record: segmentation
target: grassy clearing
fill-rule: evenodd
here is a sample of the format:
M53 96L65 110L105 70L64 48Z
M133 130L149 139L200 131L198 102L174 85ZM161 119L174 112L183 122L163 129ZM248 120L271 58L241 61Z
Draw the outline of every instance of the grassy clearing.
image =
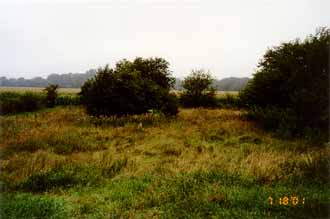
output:
M2 129L0 139L1 158L0 163L0 176L2 183L3 199L18 200L5 202L3 217L20 218L38 217L59 218L271 218L280 217L303 218L320 217L327 218L330 200L329 178L330 150L328 146L316 144L303 139L286 140L277 138L271 133L263 131L252 122L244 120L241 116L242 111L227 109L181 109L177 118L167 119L158 115L145 115L116 118L95 118L87 116L80 106L55 107L32 113L0 117ZM298 196L300 202L296 207L291 204L287 206L279 205L278 199L285 196ZM271 205L266 201L270 195L278 204ZM28 205L31 210L19 211L14 209L26 209Z

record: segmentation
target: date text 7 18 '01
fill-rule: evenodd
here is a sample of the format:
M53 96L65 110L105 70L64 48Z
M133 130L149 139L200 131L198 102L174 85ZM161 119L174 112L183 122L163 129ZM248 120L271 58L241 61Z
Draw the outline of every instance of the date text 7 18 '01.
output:
M267 202L271 205L285 205L285 206L289 205L296 206L301 204L302 205L306 204L305 203L305 198L300 198L297 196L284 196L277 199L270 196L269 198L268 196Z

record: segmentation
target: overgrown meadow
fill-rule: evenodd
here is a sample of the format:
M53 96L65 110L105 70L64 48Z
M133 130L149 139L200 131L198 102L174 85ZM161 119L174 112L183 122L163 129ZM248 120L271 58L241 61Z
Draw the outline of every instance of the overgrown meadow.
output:
M303 137L286 139L273 132L265 131L255 123L246 119L244 110L226 107L210 109L201 108L191 109L180 108L177 117L167 118L158 113L116 117L89 117L81 106L69 105L52 108L43 108L34 112L13 114L0 117L1 127L0 146L1 150L0 171L1 187L0 218L241 218L328 218L330 198L329 175L329 164L330 146L324 143L311 141Z

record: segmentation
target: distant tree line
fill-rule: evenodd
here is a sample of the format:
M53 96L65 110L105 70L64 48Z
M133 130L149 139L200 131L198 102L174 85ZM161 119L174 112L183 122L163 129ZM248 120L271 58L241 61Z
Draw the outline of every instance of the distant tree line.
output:
M96 73L96 70L92 69L84 73L77 73L55 74L50 74L46 79L41 77L37 77L30 79L25 79L21 77L16 79L12 78L0 77L0 86L17 87L45 87L51 84L56 84L63 88L79 88L89 79L94 77ZM212 85L216 90L225 91L239 91L243 89L249 80L249 78L240 78L231 77L225 78L220 80L216 79L213 80ZM174 86L174 90L183 90L182 84L183 80L179 78L176 78Z
M84 83L86 81L91 78L95 76L96 72L96 70L92 69L84 73L78 73L56 74L50 74L46 79L41 77L37 77L30 79L25 79L21 77L16 79L12 78L8 79L5 77L0 77L0 86L21 87L45 87L49 85L50 84L56 84L60 87L69 88L77 88L81 87Z
M213 82L213 86L216 90L225 91L239 91L245 88L245 87L250 79L250 78L245 77L241 78L233 77L228 77L230 78L226 78L219 80L215 79Z
M212 82L212 86L215 90L222 91L239 91L243 89L244 89L250 79L251 78L244 77L240 78L236 77L227 77L229 78L224 78L220 80L218 79L213 79ZM174 89L177 90L183 90L183 81L185 80L178 78L177 77L174 85Z

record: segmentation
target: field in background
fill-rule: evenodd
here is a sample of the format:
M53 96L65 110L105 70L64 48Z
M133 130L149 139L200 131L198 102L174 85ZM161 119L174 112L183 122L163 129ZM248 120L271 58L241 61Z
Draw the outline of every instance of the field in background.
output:
M0 87L0 92L24 92L28 91L35 92L43 92L41 91L45 88L37 87ZM80 88L59 88L59 93L69 94L70 93L75 94L80 92ZM238 93L238 91L216 91L216 94L218 97L221 96L228 94L237 95ZM180 91L176 91L176 90L172 92L175 92L176 94L180 94Z
M0 92L28 92L26 91L33 92L42 92L44 88L40 87L0 87ZM59 88L58 91L59 93L68 94L75 94L80 92L80 88Z
M222 97L223 97L227 95L231 95L235 96L238 95L239 92L237 91L216 91L216 97L219 97L217 98Z
M87 116L80 106L69 106L10 116L0 116L2 128L0 139L1 156L0 165L0 176L4 192L0 206L2 210L0 218L11 217L31 218L36 215L40 218L276 218L295 218L328 217L330 190L328 178L330 149L321 144L312 143L302 139L284 140L264 131L251 121L247 121L241 116L242 111L227 109L181 109L176 119L167 119L157 114L123 117L95 118ZM289 205L279 205L279 198L290 197ZM292 204L291 197L298 197L299 201L297 205ZM273 206L268 201L269 197L273 197Z

